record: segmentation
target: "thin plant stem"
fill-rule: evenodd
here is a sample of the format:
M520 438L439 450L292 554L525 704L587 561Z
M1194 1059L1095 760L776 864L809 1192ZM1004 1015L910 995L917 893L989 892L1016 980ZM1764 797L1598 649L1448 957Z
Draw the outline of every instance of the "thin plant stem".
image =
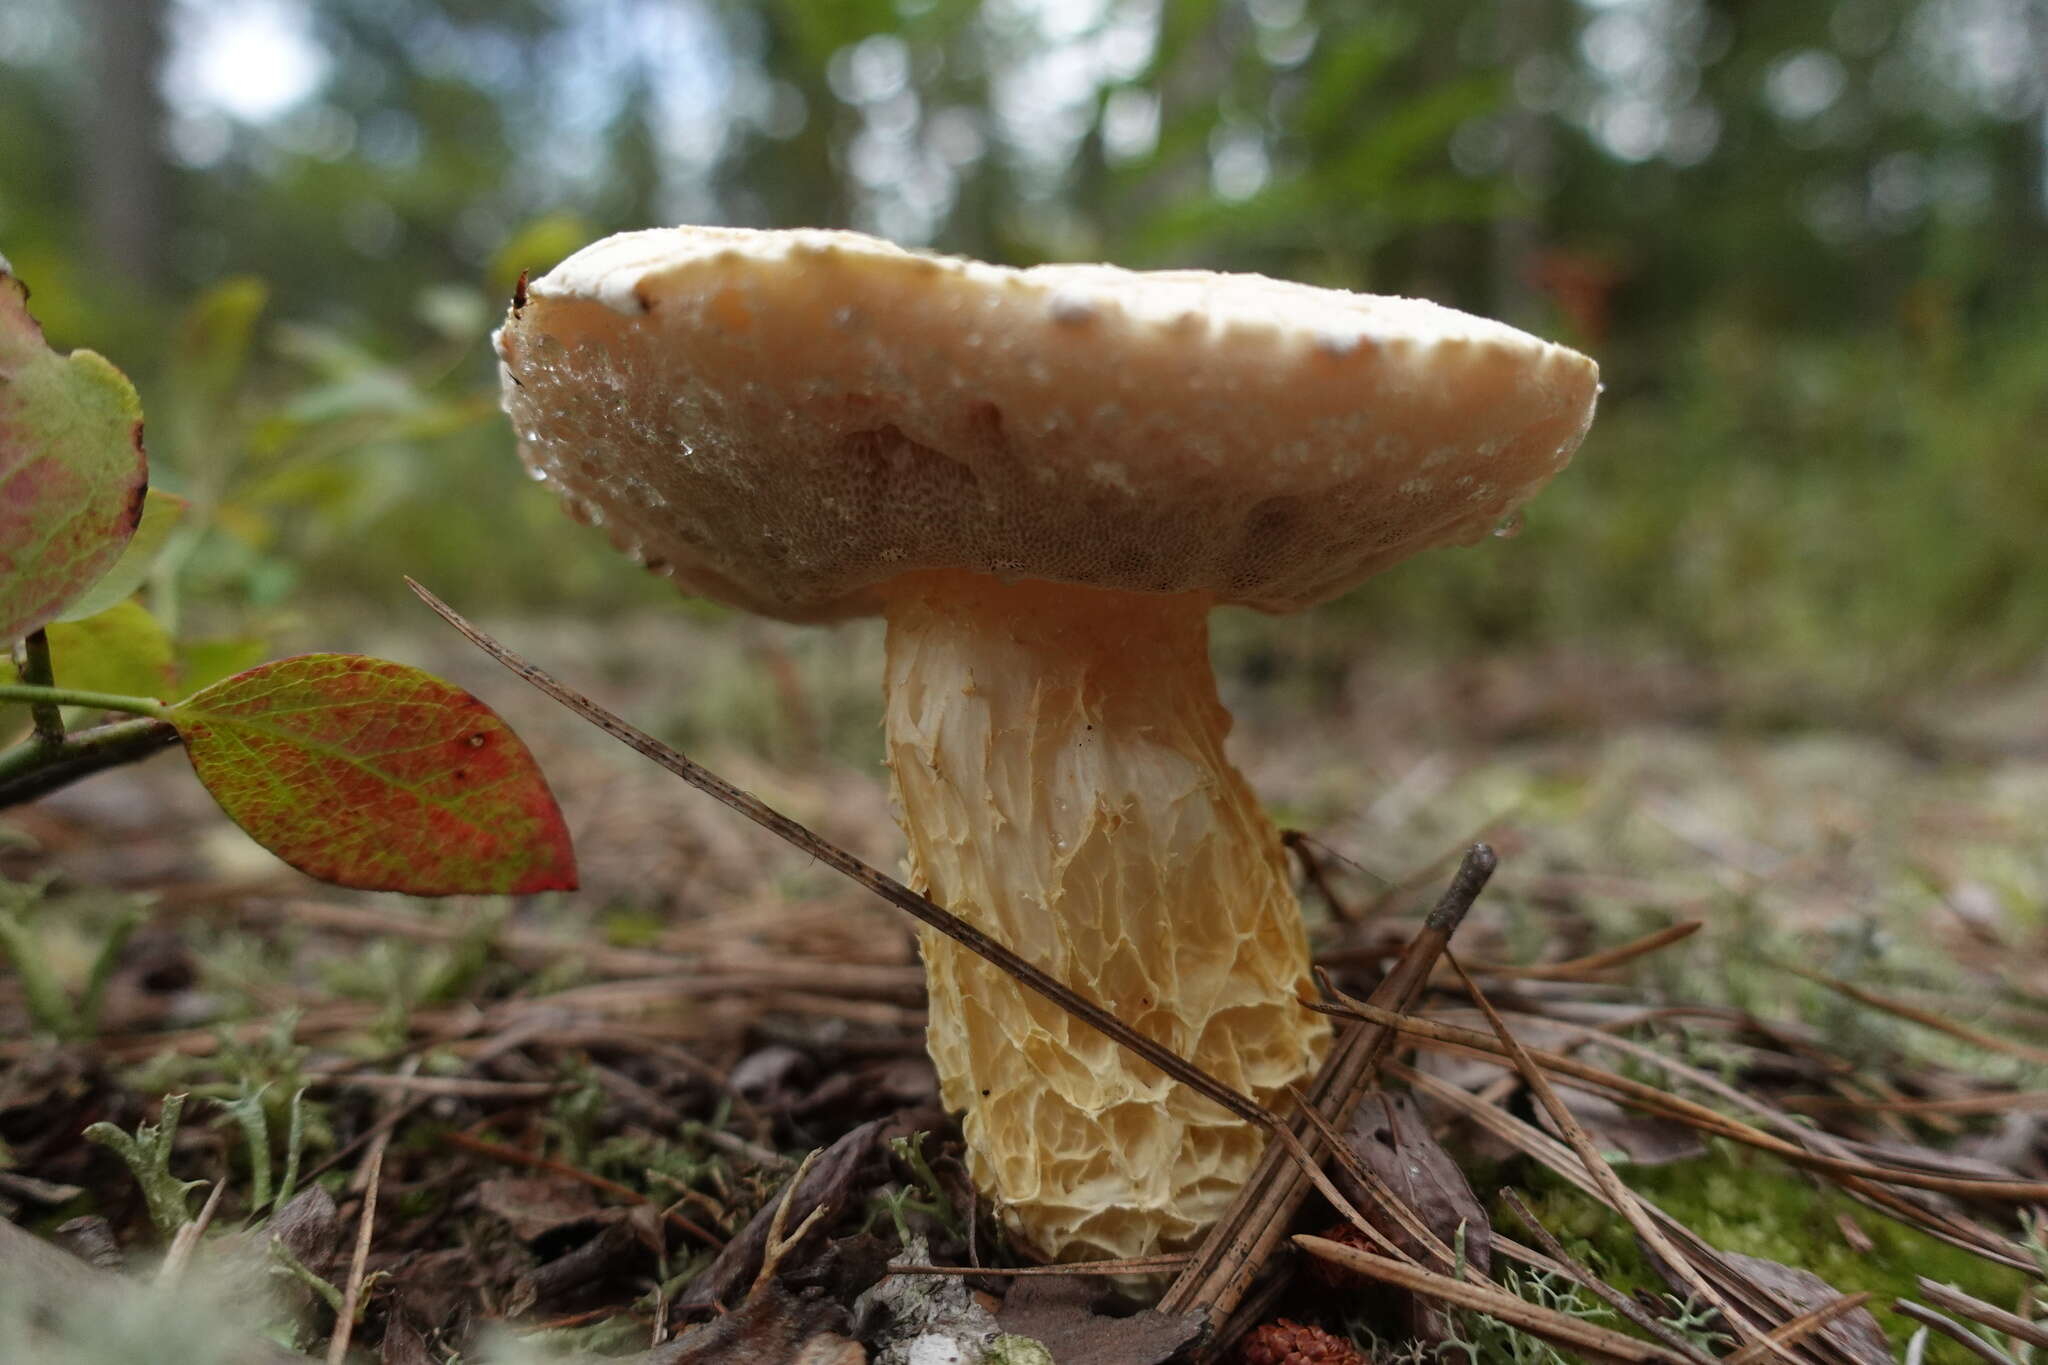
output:
M94 773L141 759L178 743L177 730L167 721L152 718L119 722L70 733L53 745L34 737L0 754L0 808L32 800Z
M46 631L39 627L27 635L22 642L17 667L22 683L33 686L49 687L54 684L53 663ZM30 706L35 738L46 745L61 743L66 733L59 703L31 700Z
M114 711L155 718L163 718L171 709L158 699L71 689L44 684L0 684L0 701L24 702L34 708L42 705L59 706L76 706L98 711ZM64 736L60 727L57 738Z

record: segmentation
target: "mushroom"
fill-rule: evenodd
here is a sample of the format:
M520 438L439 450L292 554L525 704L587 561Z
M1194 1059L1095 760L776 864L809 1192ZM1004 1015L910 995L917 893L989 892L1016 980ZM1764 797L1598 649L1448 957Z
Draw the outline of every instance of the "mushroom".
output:
M1566 464L1592 420L1598 370L1584 355L1425 301L1365 296L1250 276L1057 264L1022 271L909 251L856 233L687 227L620 234L583 249L521 293L496 341L522 459L577 515L685 590L789 621L887 617L886 746L914 885L1197 1066L1268 1104L1315 1070L1328 1032L1311 999L1305 932L1276 831L1223 751L1229 722L1207 655L1207 612L1226 602L1282 613L1323 601L1423 548L1481 538ZM1219 1214L1255 1161L1263 1137L948 940L926 932L930 1047L948 1106L963 1113L971 1170L1023 1244L1047 1258L1130 1257L1190 1242Z

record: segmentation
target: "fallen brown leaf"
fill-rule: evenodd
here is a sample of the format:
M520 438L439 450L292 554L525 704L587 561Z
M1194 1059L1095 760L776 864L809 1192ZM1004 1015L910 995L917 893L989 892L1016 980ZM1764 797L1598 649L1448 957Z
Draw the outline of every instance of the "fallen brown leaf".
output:
M593 1193L585 1185L561 1179L535 1178L504 1178L482 1181L477 1187L475 1196L478 1207L503 1221L520 1241L532 1243L559 1229L596 1222L603 1212Z
M1802 1311L1817 1309L1842 1297L1841 1293L1814 1272L1785 1266L1767 1259L1734 1252L1722 1252L1724 1261ZM1890 1365L1895 1359L1883 1330L1869 1309L1859 1307L1847 1312L1819 1329L1818 1333L1855 1359L1877 1365Z
M1012 1288L995 1317L1004 1331L1042 1342L1059 1365L1158 1365L1198 1339L1205 1329L1205 1315L1193 1311L1176 1315L1147 1310L1123 1317L1110 1317L1094 1310L1104 1296L1104 1283L1090 1276L1023 1279Z

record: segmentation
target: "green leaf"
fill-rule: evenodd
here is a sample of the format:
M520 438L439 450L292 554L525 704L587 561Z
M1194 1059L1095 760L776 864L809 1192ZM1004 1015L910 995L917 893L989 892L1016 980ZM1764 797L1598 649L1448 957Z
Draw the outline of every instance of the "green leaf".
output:
M593 238L593 228L580 217L571 213L557 212L529 221L521 227L491 256L489 277L492 288L509 295L519 274L525 272L537 277Z
M226 279L206 290L184 311L176 330L177 344L172 356L181 391L192 391L203 401L216 404L225 402L243 378L257 323L269 300L269 286L259 278L243 276Z
M255 667L271 652L267 639L252 634L177 640L175 674L184 695L191 695L232 675Z
M531 754L506 724L475 697L416 668L358 655L310 654L265 664L218 683L167 710L200 779L230 817L267 849L307 874L345 886L417 894L522 893L575 887L574 855L561 814Z
M26 306L28 291L11 274L0 270L0 644L17 640L46 624L110 569L133 533L141 512L148 474L141 438L141 405L121 371L93 352L81 350L62 357L50 349Z
M166 697L172 694L176 663L172 643L160 624L137 601L123 601L85 620L54 623L48 629L54 676L60 685L74 690L134 696Z
M183 518L190 505L188 499L156 489L148 489L135 533L112 568L96 583L54 619L65 622L81 621L96 615L134 595L140 589L172 533Z

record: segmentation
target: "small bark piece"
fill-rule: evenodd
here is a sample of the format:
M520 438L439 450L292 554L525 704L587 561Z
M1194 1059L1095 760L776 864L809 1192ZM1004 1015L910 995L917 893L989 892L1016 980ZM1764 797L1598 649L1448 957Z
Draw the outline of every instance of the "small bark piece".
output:
M513 1303L524 1305L544 1304L559 1308L579 1305L596 1292L635 1277L642 1269L652 1269L661 1235L650 1209L636 1208L624 1211L582 1244L520 1277L513 1290Z
M1104 1281L1094 1277L1046 1277L1018 1280L995 1316L1003 1331L1042 1342L1060 1365L1159 1365L1201 1336L1207 1323L1202 1313L1167 1314L1149 1310L1123 1317L1110 1317L1094 1311L1093 1304L1104 1296Z
M98 1215L87 1215L66 1221L55 1229L55 1236L63 1247L96 1269L113 1272L120 1272L125 1267L125 1254L106 1219Z
M477 1186L476 1198L479 1208L503 1221L520 1241L531 1243L562 1228L600 1221L604 1212L588 1187L563 1179L529 1178L488 1179Z
M1456 1252L1462 1236L1464 1260L1483 1277L1491 1270L1491 1225L1458 1164L1440 1146L1408 1096L1380 1091L1364 1094L1353 1112L1346 1137L1347 1146L1396 1197L1406 1202L1437 1241ZM1419 1264L1450 1274L1436 1253L1339 1169L1338 1177L1347 1195L1373 1225ZM1409 1331L1419 1341L1435 1345L1450 1339L1452 1324L1444 1309L1411 1295L1405 1308Z

